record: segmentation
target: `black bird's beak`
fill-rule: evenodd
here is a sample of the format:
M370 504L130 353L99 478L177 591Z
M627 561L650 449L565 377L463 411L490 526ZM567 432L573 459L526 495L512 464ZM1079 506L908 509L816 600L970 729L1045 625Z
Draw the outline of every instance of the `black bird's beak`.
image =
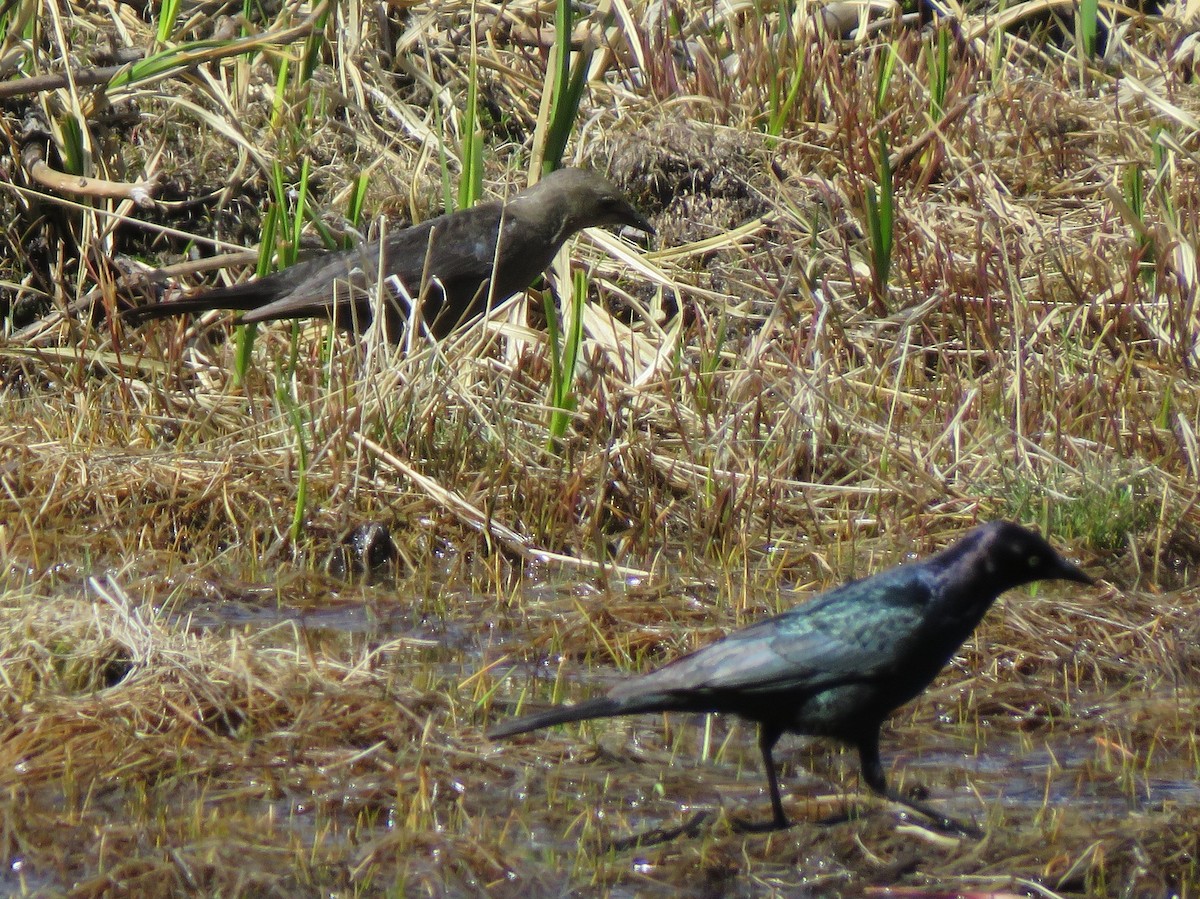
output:
M1075 582L1091 586L1097 584L1096 580L1088 575L1075 565L1061 558L1059 560L1059 569L1055 577L1061 579Z

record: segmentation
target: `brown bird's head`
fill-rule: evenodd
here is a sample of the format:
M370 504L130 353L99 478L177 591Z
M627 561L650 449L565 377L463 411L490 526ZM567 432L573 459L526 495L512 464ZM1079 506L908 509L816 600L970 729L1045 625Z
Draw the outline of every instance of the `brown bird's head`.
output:
M655 229L606 178L592 171L574 168L563 168L546 175L535 185L523 191L508 204L508 209L516 213L520 207L536 211L537 215L556 219L559 242L575 232L587 227L619 225L631 226L651 235L655 234Z

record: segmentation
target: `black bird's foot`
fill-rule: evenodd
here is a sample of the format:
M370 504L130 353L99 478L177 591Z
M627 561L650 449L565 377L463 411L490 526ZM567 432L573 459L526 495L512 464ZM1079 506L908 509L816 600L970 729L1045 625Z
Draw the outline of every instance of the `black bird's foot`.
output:
M892 790L888 790L885 794L885 798L917 813L931 822L936 829L945 833L978 840L983 838L984 832L972 823L968 823L943 814L925 803L912 799L907 798Z

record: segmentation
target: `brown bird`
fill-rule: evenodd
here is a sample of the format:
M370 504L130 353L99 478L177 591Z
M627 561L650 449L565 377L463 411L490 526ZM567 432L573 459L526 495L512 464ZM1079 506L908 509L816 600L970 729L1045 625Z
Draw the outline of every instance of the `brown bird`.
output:
M331 319L340 327L360 334L371 324L373 287L383 279L384 331L390 341L399 341L412 303L419 302L423 321L438 340L493 306L530 286L550 263L565 241L577 231L593 226L628 225L654 235L653 226L600 174L566 167L552 172L505 203L490 202L448 213L352 250L327 252L266 277L228 287L205 291L180 300L138 307L124 314L133 323L155 318L220 309L248 310L241 318L242 323L313 317Z

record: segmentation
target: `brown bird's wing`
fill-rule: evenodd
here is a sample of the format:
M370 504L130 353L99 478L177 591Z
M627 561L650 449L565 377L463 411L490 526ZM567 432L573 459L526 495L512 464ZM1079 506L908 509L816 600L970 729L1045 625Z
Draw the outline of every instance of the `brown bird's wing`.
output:
M247 311L242 321L259 321L281 318L312 317L330 317L335 281L349 279L355 269L355 256L362 251L354 250L333 253L323 252L278 272L234 285L206 290L179 299L132 308L123 313L126 319L135 323L152 319L222 309ZM263 314L266 309L273 309L273 313Z
M276 287L272 301L253 310L243 317L243 321L250 322L317 316L330 317L335 305L366 303L370 291L378 281L381 261L386 275L393 273L405 283L419 283L421 265L435 219L396 233L388 238L388 250L381 255L379 241L374 241L357 248L324 255L284 270L270 277Z
M438 217L386 237L382 245L377 240L357 249L324 257L323 264L305 272L282 297L243 316L245 322L323 315L328 316L336 309L337 322L351 327L350 316L358 316L361 325L370 321L370 298L382 275L387 316L393 326L408 317L408 304L391 279L397 280L410 300L417 300L425 286L424 316L436 334L444 334L483 302L474 302L482 284L489 280L495 255L495 233L500 214L500 204L490 203ZM442 323L448 314L454 320L447 326Z

